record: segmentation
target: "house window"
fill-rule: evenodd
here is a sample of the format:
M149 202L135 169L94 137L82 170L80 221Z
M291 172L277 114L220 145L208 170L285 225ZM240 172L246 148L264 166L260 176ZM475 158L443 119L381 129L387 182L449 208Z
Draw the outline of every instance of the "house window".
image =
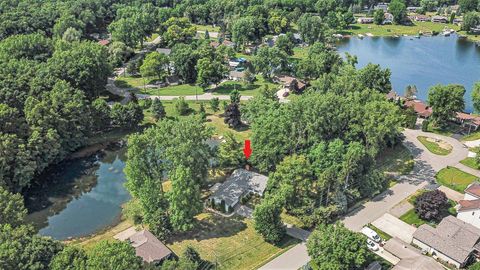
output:
M473 216L475 212L472 212L472 216Z

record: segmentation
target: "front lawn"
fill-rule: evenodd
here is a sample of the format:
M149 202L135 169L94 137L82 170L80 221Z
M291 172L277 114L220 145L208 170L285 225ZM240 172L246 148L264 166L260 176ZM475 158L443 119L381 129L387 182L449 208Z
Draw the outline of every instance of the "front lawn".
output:
M192 246L198 251L202 258L213 263L217 263L219 269L256 269L287 250L299 242L299 241L287 236L281 244L277 246L265 242L259 234L254 229L252 220L235 217L226 218L218 215L207 213L203 213L197 217L198 223L194 229L188 232L173 236L167 245L178 255L181 255L188 245Z
M399 144L392 148L385 148L378 156L376 161L377 167L380 171L388 173L401 174L407 174L411 172L414 165L414 161L412 156L409 150L403 145Z
M114 82L115 86L119 87L120 88L125 88L127 89L132 88L136 88L140 89L144 87L144 85L147 85L155 82L156 78L152 77L144 78L140 76L119 76Z
M446 186L463 194L467 186L478 179L476 176L470 174L453 167L448 167L441 170L437 173L436 178L439 184Z
M455 30L459 30L459 27L457 25L449 24L445 24L429 22L414 22L414 25L410 26L400 25L387 25L365 24L355 24L351 25L351 29L341 31L340 34L346 34L353 35L370 33L376 36L381 36L406 35L413 36L419 34L420 31L425 33L428 32L439 32L443 31L444 27L450 28Z
M475 159L475 158L472 157L469 157L465 158L466 159L460 161L460 163L474 169L480 169L480 167L477 163Z
M214 88L212 93L215 95L228 95L235 89L239 91L241 95L248 96L255 96L260 94L260 90L266 85L271 89L278 89L280 85L265 81L261 76L257 76L256 81L251 84L241 82L231 81L224 82L220 84L217 88Z
M480 131L475 132L471 133L470 134L463 137L462 136L462 141L470 141L479 140L480 138Z
M194 94L200 95L204 94L204 92L202 88L198 86L194 85L186 84L182 84L180 85L170 86L159 88L141 89L139 93L157 96L179 96L196 95Z
M452 146L445 142L441 141L434 141L434 139L428 137L422 136L418 136L417 139L432 153L438 155L446 155L450 154L452 150Z

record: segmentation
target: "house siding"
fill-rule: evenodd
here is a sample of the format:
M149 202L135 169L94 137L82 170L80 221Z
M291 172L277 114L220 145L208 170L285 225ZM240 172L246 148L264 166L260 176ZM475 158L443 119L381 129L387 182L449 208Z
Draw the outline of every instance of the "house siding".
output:
M474 226L478 228L480 228L480 209L476 209L474 210L467 210L458 212L457 217L457 218Z
M419 247L423 250L427 252L428 254L433 255L434 252L436 257L436 258L440 259L440 260L453 265L458 268L462 267L463 266L463 262L458 262L454 260L446 255L438 251L424 243L414 238L411 243Z

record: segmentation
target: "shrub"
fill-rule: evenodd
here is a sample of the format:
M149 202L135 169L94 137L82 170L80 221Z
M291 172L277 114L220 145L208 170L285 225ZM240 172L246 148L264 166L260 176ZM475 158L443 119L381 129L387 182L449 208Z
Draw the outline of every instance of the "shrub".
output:
M442 218L442 214L448 209L448 199L443 191L437 190L429 191L422 194L416 198L415 203L415 211L421 219L429 221L438 221Z
M175 99L174 104L175 110L178 115L185 115L189 113L190 108L189 108L188 104L183 97L179 97L181 98Z
M428 131L429 121L430 120L424 120L422 123L422 131L426 132Z

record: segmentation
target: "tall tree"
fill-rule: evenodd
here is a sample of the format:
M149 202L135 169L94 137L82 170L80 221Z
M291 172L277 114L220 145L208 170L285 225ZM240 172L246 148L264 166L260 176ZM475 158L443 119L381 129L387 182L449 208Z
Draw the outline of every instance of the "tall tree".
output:
M473 105L474 108L477 113L480 113L480 82L476 82L473 87L471 96Z
M401 24L406 20L407 15L407 11L405 2L402 0L392 0L388 8L389 11L393 16L394 23Z
M160 99L156 98L152 101L151 110L154 116L157 121L162 119L166 117L166 114L165 109Z
M315 268L320 270L335 269L344 270L364 268L371 260L373 255L368 249L365 243L366 239L363 235L351 231L344 227L344 225L339 222L333 225L319 225L309 237L307 244L308 253Z
M87 270L87 256L86 252L82 249L74 246L67 246L60 252L56 254L50 262L49 269L54 270Z
M457 112L461 112L464 110L465 106L463 97L465 93L465 88L460 85L449 84L451 85L437 85L430 88L428 94L428 103L432 108L433 112L431 117L435 123L441 127L445 127L448 121L454 118Z
M168 57L164 54L157 52L152 52L147 55L142 64L140 68L140 72L143 77L147 77L156 76L158 80L163 81L168 74L168 69L169 61Z
M288 57L285 52L282 51L276 47L268 48L270 47L261 47L258 51L253 60L252 63L256 71L262 74L263 77L267 79L271 79L273 75L277 73L285 68Z
M14 227L19 226L24 223L24 218L26 217L27 211L24 206L23 197L19 194L15 194L11 193L7 190L0 186L0 225L4 224L8 224Z
M96 244L89 253L87 261L87 269L108 270L114 269L121 270L138 270L142 269L142 259L136 255L135 250L128 242L122 242L115 240L117 241L102 241Z
M264 199L261 204L257 205L253 213L254 221L254 227L257 232L261 234L266 241L272 243L278 243L282 240L285 235L286 230L280 216L282 209L281 205L276 200L272 199Z

